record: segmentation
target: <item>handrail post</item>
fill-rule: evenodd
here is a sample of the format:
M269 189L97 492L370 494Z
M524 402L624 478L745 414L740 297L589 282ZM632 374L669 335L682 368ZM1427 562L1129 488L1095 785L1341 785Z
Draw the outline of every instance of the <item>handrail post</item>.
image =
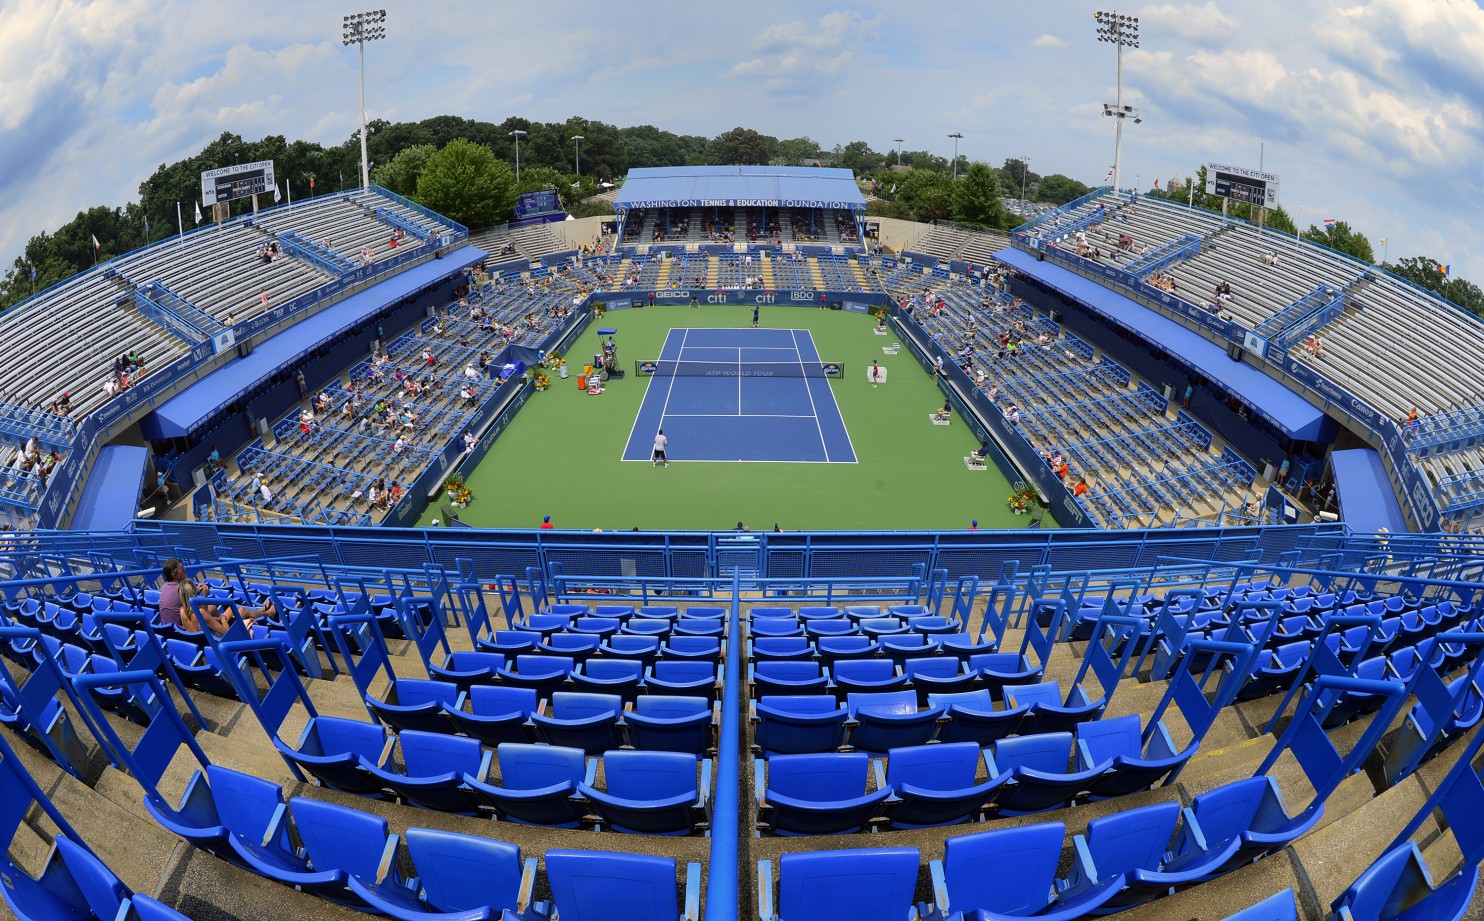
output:
M735 569L732 576L732 598L728 620L728 642L718 737L718 760L711 826L711 844L705 904L705 921L738 921L740 840L742 832L739 820L739 789L741 781L739 695L746 692L741 683L740 660L740 573Z

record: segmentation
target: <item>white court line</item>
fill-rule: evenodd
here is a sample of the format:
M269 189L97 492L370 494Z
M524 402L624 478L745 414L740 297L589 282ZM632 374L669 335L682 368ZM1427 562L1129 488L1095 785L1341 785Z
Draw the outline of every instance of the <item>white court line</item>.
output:
M693 414L683 413L670 414L667 418L731 418L734 414L697 413ZM745 418L787 418L812 419L817 417L805 414L768 414L748 413Z
M791 331L795 344L795 351L798 356L798 362L805 385L806 393L809 399L812 416L815 421L820 444L827 463L829 461L829 450L820 423L818 411L812 390L812 379L808 377L803 358L803 351L799 347L797 336L797 331Z
M635 420L632 426L629 438L625 443L625 455L628 444L632 443L633 438L644 404L649 399L649 392L648 388L653 386L654 377L650 376L645 395L641 400L641 412L636 414ZM662 429L670 396L673 390L675 376L670 376L660 418L657 429ZM667 335L666 341L661 350L662 356L668 343L675 330L672 328ZM681 351L683 353L685 337L687 330L682 330ZM621 461L628 460L622 454ZM654 454L651 450L651 460Z

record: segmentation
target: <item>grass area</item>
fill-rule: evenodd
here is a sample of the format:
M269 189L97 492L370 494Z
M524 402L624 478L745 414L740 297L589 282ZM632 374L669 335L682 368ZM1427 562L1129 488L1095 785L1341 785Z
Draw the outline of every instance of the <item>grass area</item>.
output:
M885 357L881 349L895 338L874 335L874 319L865 315L788 306L764 306L763 326L810 330L823 360L846 362L846 377L830 383L859 459L858 464L728 463L673 463L669 469L620 460L649 380L632 374L634 361L656 357L670 328L750 327L750 305L697 307L668 306L612 311L590 326L571 351L573 376L532 397L468 480L475 497L459 518L480 528L534 528L549 514L555 527L614 530L728 530L741 520L752 530L770 530L775 522L786 530L878 530L963 529L975 518L983 528L1023 527L1029 519L1012 515L1007 506L1010 487L996 469L970 473L961 460L978 445L966 425L933 426L927 416L943 402L936 383L908 353ZM620 363L631 371L596 397L577 390L578 359L600 350L598 327L616 327ZM872 357L888 370L889 383L873 389L865 378ZM435 503L422 523L439 514Z

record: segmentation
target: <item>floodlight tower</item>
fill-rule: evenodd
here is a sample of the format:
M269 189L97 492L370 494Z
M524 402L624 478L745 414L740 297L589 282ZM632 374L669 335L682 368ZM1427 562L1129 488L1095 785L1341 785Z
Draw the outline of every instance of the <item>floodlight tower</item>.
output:
M570 138L574 143L575 168L577 176L580 178L580 142L585 138L581 135L575 135Z
M952 179L956 181L956 173L958 153L958 141L962 139L963 135L959 132L955 132L947 135L947 137L954 139L954 156L952 166Z
M527 132L523 130L516 129L509 132L509 136L515 139L515 177L518 184L520 177L519 144L520 138L526 136Z
M901 146L904 140L905 139L899 137L894 139L896 146L896 152L897 166L900 167L901 163Z
M1116 12L1099 11L1094 13L1098 40L1115 44L1117 56L1116 71L1116 100L1114 105L1104 104L1104 117L1116 117L1114 173L1113 178L1115 191L1121 187L1121 149L1123 120L1131 117L1137 125L1141 119L1132 107L1122 104L1122 56L1124 47L1139 47L1139 17L1120 14Z
M369 188L369 162L368 158L366 112L365 107L364 53L365 43L385 38L386 32L384 26L386 11L383 9L343 16L343 45L358 45L360 62L360 135L362 188Z

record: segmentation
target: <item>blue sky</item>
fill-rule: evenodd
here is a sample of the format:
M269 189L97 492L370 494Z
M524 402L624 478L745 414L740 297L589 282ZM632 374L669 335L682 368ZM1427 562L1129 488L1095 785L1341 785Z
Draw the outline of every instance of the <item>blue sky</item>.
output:
M1061 172L1095 185L1112 162L1113 129L1099 111L1114 96L1114 51L1094 35L1093 3L1051 0L1034 3L901 2L707 4L670 0L601 4L549 0L536 4L389 0L386 39L367 48L367 106L370 116L400 121L450 113L497 122L510 115L557 121L573 115L710 136L742 124L779 137L810 136L828 147L861 138L883 152L895 144L950 155L956 130L962 155L996 164L1024 154L1036 172ZM1484 236L1470 216L1482 202L1478 165L1484 142L1484 12L1473 0L1246 0L1136 4L1121 11L1141 17L1142 47L1124 54L1125 100L1138 108L1144 122L1125 131L1124 176L1149 184L1209 161L1258 166L1281 175L1284 207L1307 224L1329 217L1347 220L1392 256L1428 254L1484 282ZM32 233L58 226L88 204L124 204L156 166L189 155L223 131L339 143L357 127L357 57L341 44L341 15L362 8L296 0L262 3L167 0L5 0L0 14L0 264L9 264Z

